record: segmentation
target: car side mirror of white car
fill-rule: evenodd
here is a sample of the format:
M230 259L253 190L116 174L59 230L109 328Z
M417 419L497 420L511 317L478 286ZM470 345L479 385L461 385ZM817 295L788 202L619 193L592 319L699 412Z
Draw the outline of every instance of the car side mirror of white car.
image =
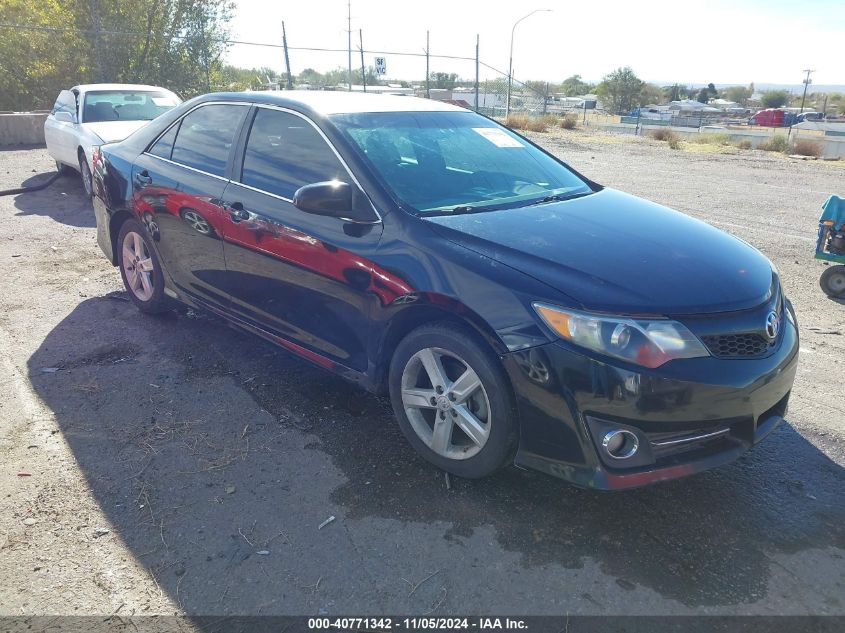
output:
M72 113L65 111L59 111L54 114L54 117L57 122L76 123L76 117Z

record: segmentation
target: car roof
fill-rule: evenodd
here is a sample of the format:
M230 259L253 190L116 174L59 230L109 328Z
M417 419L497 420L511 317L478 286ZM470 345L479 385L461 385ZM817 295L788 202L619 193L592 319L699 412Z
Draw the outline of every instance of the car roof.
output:
M284 106L311 111L316 114L325 115L356 113L389 112L468 112L465 108L439 101L408 96L390 95L358 92L293 90L291 91L263 91L232 93L221 93L206 95L207 99L219 98L248 100L252 102Z
M98 84L87 84L74 86L74 89L81 92L96 91L129 91L133 90L142 91L162 91L172 93L170 90L157 86L137 84L104 83Z

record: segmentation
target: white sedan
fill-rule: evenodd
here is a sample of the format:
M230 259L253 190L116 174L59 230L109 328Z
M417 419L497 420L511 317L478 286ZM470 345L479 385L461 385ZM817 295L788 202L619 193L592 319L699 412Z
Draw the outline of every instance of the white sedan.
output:
M181 100L175 93L156 86L123 84L91 84L77 86L60 93L50 115L46 119L44 129L48 152L53 157L60 172L67 173L72 169L79 171L87 196L92 194L91 169L93 148L109 142L116 142L124 139L156 117L179 104Z

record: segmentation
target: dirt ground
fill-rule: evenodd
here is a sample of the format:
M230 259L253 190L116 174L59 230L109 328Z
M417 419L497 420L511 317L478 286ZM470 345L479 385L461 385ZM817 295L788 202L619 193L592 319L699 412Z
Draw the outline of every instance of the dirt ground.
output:
M187 311L156 318L143 316L125 299L118 272L106 262L96 245L93 212L76 178L63 178L43 191L0 199L0 614L243 614L428 613L597 614L845 614L845 364L845 305L826 299L817 283L824 266L812 258L820 205L830 193L845 194L845 169L819 162L792 161L758 152L718 155L673 151L654 141L557 133L534 137L596 181L675 207L751 242L776 263L801 323L801 362L786 425L733 465L687 479L620 494L588 492L540 474L510 469L483 481L454 481L448 490L442 473L419 460L401 436L387 403L213 318ZM54 168L45 149L0 151L0 189L37 181Z

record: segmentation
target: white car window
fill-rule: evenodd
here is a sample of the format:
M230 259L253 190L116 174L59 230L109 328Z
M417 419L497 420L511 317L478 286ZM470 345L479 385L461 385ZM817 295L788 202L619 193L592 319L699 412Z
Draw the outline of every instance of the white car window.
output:
M75 117L77 113L76 96L71 90L64 90L59 95L51 112L53 114L61 111L70 113Z

